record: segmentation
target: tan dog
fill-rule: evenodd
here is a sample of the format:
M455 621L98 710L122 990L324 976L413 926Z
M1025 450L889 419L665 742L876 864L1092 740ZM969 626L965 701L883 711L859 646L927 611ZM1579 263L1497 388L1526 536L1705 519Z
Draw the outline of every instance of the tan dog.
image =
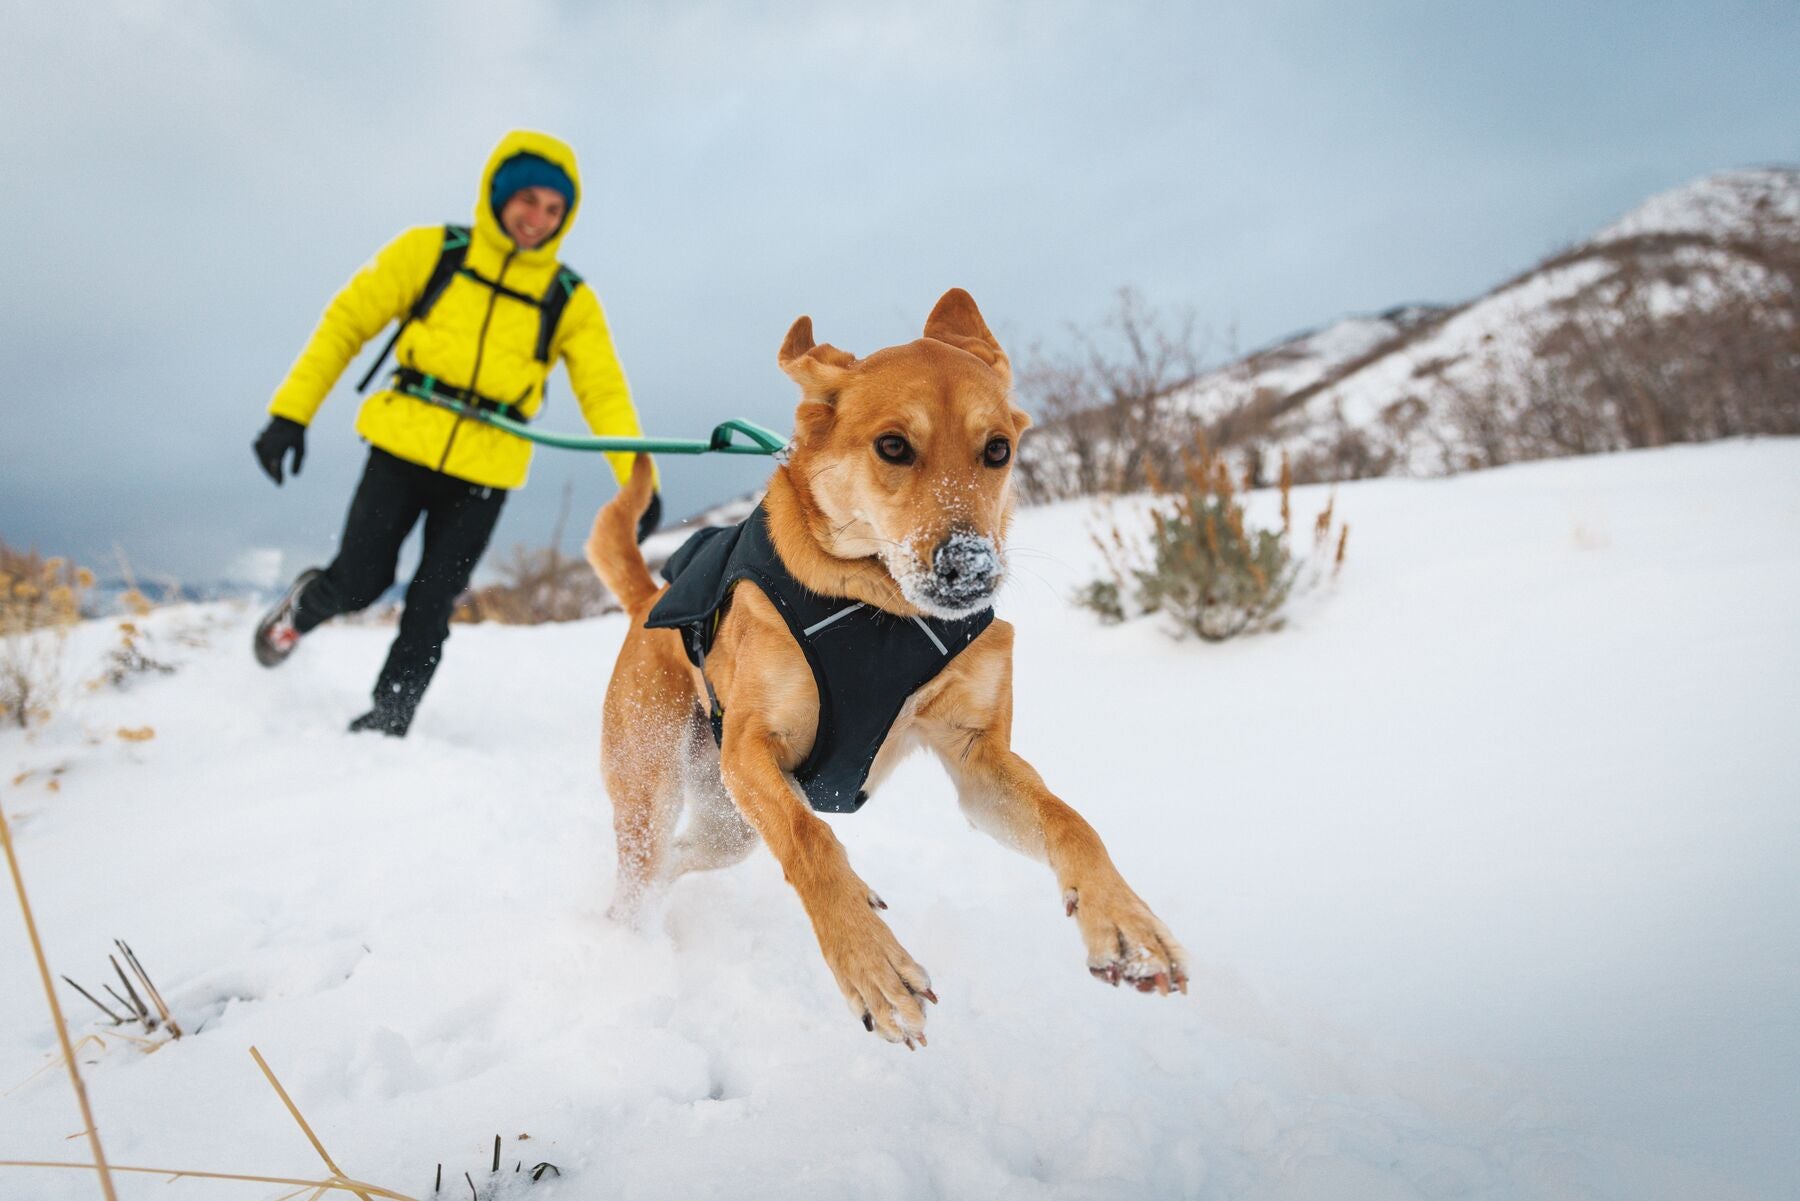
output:
M924 1044L922 1000L936 1001L929 978L876 913L886 905L852 868L831 827L811 810L790 774L810 750L819 718L818 692L806 658L775 606L756 586L740 581L723 613L703 674L688 661L677 631L642 627L660 591L635 545L634 528L652 493L647 461L641 457L628 486L599 513L586 549L591 563L632 619L604 702L603 769L614 810L620 869L613 915L629 920L652 890L684 873L741 861L760 835L780 863L812 922L821 950L855 1016L889 1040ZM940 299L918 340L858 359L829 345L814 345L810 318L796 320L779 352L779 364L802 388L791 458L774 473L764 502L771 539L788 572L814 593L860 601L902 617L958 618L988 607L1003 571L1013 449L1030 419L1010 403L1011 366L968 293L956 288ZM1094 830L1010 748L1012 626L997 619L932 679L911 695L881 746L867 780L870 793L903 755L922 744L935 752L956 782L962 807L973 824L1014 849L1049 863L1084 940L1090 973L1115 985L1123 978L1145 992L1187 991L1186 952L1119 874ZM722 745L717 751L705 716L708 679L724 712ZM689 824L675 834L686 800Z

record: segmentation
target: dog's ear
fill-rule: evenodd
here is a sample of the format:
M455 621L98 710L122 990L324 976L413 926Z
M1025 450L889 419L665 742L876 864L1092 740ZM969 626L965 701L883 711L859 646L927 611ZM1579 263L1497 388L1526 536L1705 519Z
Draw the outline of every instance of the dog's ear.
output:
M810 316L801 316L791 326L778 353L778 363L785 372L801 386L803 396L795 416L796 444L802 447L817 444L828 434L835 421L838 391L851 377L856 360L854 356L828 344L815 345Z
M952 288L940 298L926 322L923 333L924 337L944 342L974 355L988 364L1010 389L1012 380L1010 360L990 331L970 293L960 288Z
M810 316L801 316L791 326L778 353L778 362L783 371L802 386L809 399L823 399L846 381L857 360L854 356L828 344L815 344Z

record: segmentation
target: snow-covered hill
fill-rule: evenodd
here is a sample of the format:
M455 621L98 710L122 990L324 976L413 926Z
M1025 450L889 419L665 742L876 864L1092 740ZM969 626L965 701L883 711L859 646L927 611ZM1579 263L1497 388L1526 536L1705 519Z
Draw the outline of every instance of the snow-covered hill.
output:
M153 648L181 670L76 697L64 717L31 737L0 732L5 798L54 969L96 987L115 935L131 942L191 1034L149 1054L115 1038L81 1053L100 1129L115 1163L277 1174L317 1172L317 1160L246 1053L259 1046L344 1170L423 1199L442 1161L447 1197L496 1192L485 1173L496 1131L507 1163L556 1162L564 1177L504 1195L552 1198L1243 1198L1276 1199L1782 1198L1800 1175L1800 896L1793 879L1800 853L1800 440L1770 440L1557 461L1439 480L1375 480L1337 490L1351 545L1343 577L1305 599L1286 632L1213 647L1173 641L1151 622L1105 629L1065 599L1094 569L1086 503L1022 513L1002 613L1019 626L1017 746L1101 831L1126 874L1193 951L1200 968L1189 997L1145 997L1095 984L1048 874L969 830L934 765L909 762L863 813L831 821L943 999L919 1054L877 1042L846 1015L798 905L766 852L730 871L682 881L644 935L607 923L613 844L596 762L601 689L623 629L617 616L553 628L460 627L412 738L396 743L343 734L386 648L382 628L325 628L276 674L249 658L249 614L215 606L157 613ZM17 915L0 914L0 1159L77 1159L85 1152L66 1080L44 1072L54 1043ZM81 1173L0 1168L0 1197L45 1201L98 1195ZM275 1197L281 1188L122 1179L125 1198ZM79 1033L108 1033L83 1000L63 992ZM90 667L111 635L88 627L77 660ZM1302 519L1326 496L1298 490Z
M1265 456L1287 450L1304 477L1343 478L1388 474L1429 476L1529 459L1753 432L1800 432L1800 181L1800 169L1766 168L1721 173L1653 197L1587 241L1563 251L1472 301L1452 307L1409 306L1375 317L1355 317L1283 341L1209 374L1167 402L1172 409L1209 419L1251 410Z
M1741 241L1763 240L1772 236L1793 237L1800 223L1800 172L1785 168L1759 168L1722 172L1655 195L1595 236L1596 243L1656 235L1697 235Z

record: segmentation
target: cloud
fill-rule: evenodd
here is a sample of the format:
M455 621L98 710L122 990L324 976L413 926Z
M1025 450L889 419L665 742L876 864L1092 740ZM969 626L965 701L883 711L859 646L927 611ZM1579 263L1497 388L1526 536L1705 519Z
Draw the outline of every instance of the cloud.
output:
M326 559L363 454L349 431L356 398L341 386L313 428L306 476L277 492L248 458L264 404L331 294L376 247L407 225L467 218L481 161L502 131L523 124L562 133L580 152L590 199L564 251L603 299L647 428L690 436L733 414L785 427L794 397L772 362L783 329L804 311L837 343L864 350L912 337L937 294L968 286L1014 353L1072 321L1093 320L1125 282L1254 344L1352 309L1472 294L1664 187L1718 166L1798 156L1800 19L1790 5L1718 15L1647 3L1619 30L1581 6L1534 3L1501 16L1450 6L919 3L907 6L515 3L242 5L221 0L107 0L73 9L17 6L0 41L1 252L14 285L0 292L0 360L9 366L2 534L85 553L119 540L156 569L203 577L229 568L245 545L283 549L292 564ZM540 453L534 485L509 502L499 541L547 539L566 479L578 513L609 495L612 481L590 459ZM666 462L669 511L678 515L757 481L761 463ZM559 374L545 423L571 429L575 411Z

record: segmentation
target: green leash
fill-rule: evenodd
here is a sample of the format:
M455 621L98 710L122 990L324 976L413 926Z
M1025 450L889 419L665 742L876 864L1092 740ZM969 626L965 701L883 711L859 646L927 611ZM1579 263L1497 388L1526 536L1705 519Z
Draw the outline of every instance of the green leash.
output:
M786 447L787 439L775 432L745 420L729 419L716 426L707 440L636 437L601 437L563 434L533 430L523 422L473 406L438 392L436 379L425 375L417 386L396 386L396 392L505 431L536 444L578 451L637 452L664 454L698 454L713 453L779 456ZM733 434L742 434L749 442L734 442Z

